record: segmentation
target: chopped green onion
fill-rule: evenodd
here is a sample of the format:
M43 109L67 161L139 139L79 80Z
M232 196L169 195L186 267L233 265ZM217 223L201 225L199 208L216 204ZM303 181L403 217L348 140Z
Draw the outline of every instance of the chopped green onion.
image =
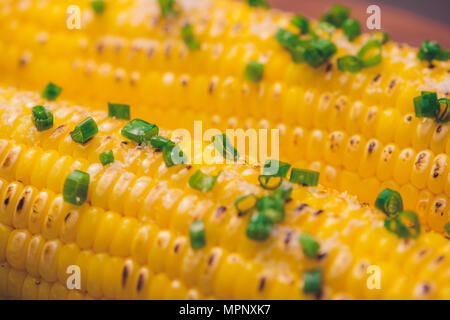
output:
M169 143L162 148L163 159L167 167L171 167L175 165L183 164L187 163L187 159L183 152L179 146L180 145L176 145Z
M158 1L162 15L167 18L167 17L174 16L178 15L179 11L176 9L175 4L175 0L158 0Z
M42 93L42 97L50 101L56 100L59 95L61 94L62 90L62 88L56 85L51 82L49 82Z
M89 140L98 133L98 129L97 125L95 121L92 117L89 116L75 127L73 131L70 133L73 141L82 144L86 143Z
M262 187L267 190L274 190L281 186L282 182L283 182L283 178L278 176L279 177L275 176L269 175L271 176L263 175L259 175L258 180L261 186Z
M450 56L450 52L448 50L441 48L439 44L433 41L424 41L420 48L418 53L417 56L420 60L425 60L431 63L432 61L433 60L446 61L448 60Z
M449 235L450 235L450 222L449 222L445 224L444 227L445 232Z
M337 4L332 7L328 12L323 15L321 20L329 23L337 27L342 27L342 26L347 18L349 18L350 13L350 9L341 5Z
M272 222L275 223L283 221L285 216L284 207L284 200L278 196L274 195L269 195L261 197L257 200L256 207L260 213L264 214L269 217Z
M152 136L150 139L150 143L154 148L163 149L164 146L169 145L175 145L173 141L172 141L167 138L160 136Z
M262 174L268 176L286 177L287 174L291 166L289 163L284 162L276 160L266 160L265 163Z
M344 21L344 23L342 27L345 34L350 41L352 41L361 34L361 28L360 23L357 19L349 18Z
M320 294L322 289L322 271L319 269L313 269L315 270L311 270L304 273L304 283L303 292L306 294Z
M239 216L242 216L253 210L256 206L256 203L258 199L255 194L248 194L250 195L241 196L236 199L234 203L234 205L237 211Z
M247 0L247 3L252 7L261 7L265 9L269 9L270 7L270 6L266 0Z
M317 67L328 61L329 58L337 52L337 48L335 44L329 40L325 39L321 39L312 42L311 44L307 46L304 55L306 61L313 67Z
M371 39L366 42L357 53L357 57L361 59L363 63L364 67L368 67L376 65L380 63L382 59L381 51L381 47L382 45L380 41L375 39ZM377 49L377 53L369 57L365 57L366 53L374 49Z
M403 204L401 194L396 191L386 188L379 194L375 202L375 207L382 211L389 217L395 215L403 210Z
M286 50L290 52L292 58L295 63L305 62L304 52L305 54L305 42L300 39L298 35L284 29L280 28L276 33L275 38Z
M257 212L251 216L246 232L247 237L253 240L257 240L259 241L267 239L270 235L272 227L271 219L264 214Z
M197 170L190 178L189 180L189 184L192 188L203 192L207 192L211 190L213 187L220 173L216 175L215 176L203 173L201 170Z
M318 241L314 238L308 234L303 234L299 236L299 241L302 247L304 254L308 257L315 257L320 249L320 245Z
M63 195L64 201L78 206L83 204L87 198L88 189L90 181L90 176L88 173L77 170L73 170L68 176L65 181L63 188Z
M235 161L239 158L239 154L237 150L236 150L230 142L226 134L219 134L214 136L212 140L213 142L214 147L219 151L224 158Z
M140 144L145 143L150 141L151 137L158 135L159 129L156 125L152 124L140 119L133 119L127 123L121 131L121 135Z
M261 81L263 77L264 69L264 65L256 62L254 61L250 61L247 65L245 69L245 73L244 74L246 78L247 79L256 83Z
M200 42L197 41L194 35L194 33L191 25L187 25L183 27L181 31L181 35L183 39L189 50L196 50L200 48Z
M323 21L317 25L316 30L321 30L325 31L328 35L330 38L335 30L335 26L327 22Z
M32 108L32 121L38 131L44 131L53 127L53 116L52 112L46 109L45 107L41 106L36 106Z
M191 247L194 249L198 249L203 247L206 245L205 232L205 226L203 221L199 220L195 221L190 224L190 235Z
M108 105L109 117L113 117L119 119L130 120L130 107L129 105L108 103Z
M420 234L420 223L417 214L413 212L409 211L403 211L398 214L394 219L385 219L384 224L387 230L394 233L401 238L417 238ZM403 220L409 221L409 223L405 223Z
M103 166L107 166L106 165L114 162L114 155L112 150L107 150L99 155L100 162L101 162Z
M315 171L310 170L293 168L291 172L290 178L290 182L296 183L305 186L317 186L318 184L319 177L320 173Z
M91 2L91 6L94 11L96 14L100 14L104 12L106 4L104 0L92 0Z
M279 197L285 201L289 199L291 197L292 191L293 189L291 184L287 182L284 181L280 187L274 192L274 196L275 195Z
M353 73L355 73L361 71L364 66L364 65L361 59L356 56L348 55L347 55L337 59L337 61L338 69L342 71L347 71Z
M422 91L420 96L413 98L414 104L416 117L437 117L439 113L440 106L437 98L437 94L434 92Z
M291 24L292 24L298 28L299 28L302 34L306 34L309 33L310 28L309 27L309 20L304 17L300 15L295 15L293 19L291 20Z

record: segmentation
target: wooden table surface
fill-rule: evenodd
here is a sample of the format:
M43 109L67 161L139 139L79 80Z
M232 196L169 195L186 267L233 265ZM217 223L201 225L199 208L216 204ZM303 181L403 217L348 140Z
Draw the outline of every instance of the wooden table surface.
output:
M381 12L381 26L383 30L389 33L394 40L401 42L405 42L418 47L425 40L435 40L444 47L450 49L450 17L447 24L438 20L423 16L412 11L400 8L395 6L395 0L392 0L389 5L375 1L357 0L267 0L274 7L302 14L310 18L318 18L334 4L338 3L348 6L352 8L352 17L358 18L362 23L364 30L367 31L366 24L366 20L369 15L365 11L370 4L376 4L380 6ZM429 9L438 10L445 10L449 14L450 0L436 0L429 3L435 7ZM411 7L415 0L411 0Z

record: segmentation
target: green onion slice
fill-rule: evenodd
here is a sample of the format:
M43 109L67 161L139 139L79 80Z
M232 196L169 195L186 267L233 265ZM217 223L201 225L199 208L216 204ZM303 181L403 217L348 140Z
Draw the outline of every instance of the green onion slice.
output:
M320 294L322 289L322 271L319 269L313 269L315 270L310 270L304 273L304 283L303 292L306 294Z
M386 188L379 194L375 202L375 207L382 211L389 217L390 217L402 211L403 211L403 204L401 194L396 191Z
M437 43L433 41L424 41L420 48L418 53L417 56L420 60L424 60L430 62L431 64L432 60L446 61L448 60L450 56L450 52L448 50L441 48L441 46Z
M314 171L310 170L293 168L291 172L290 178L290 182L296 183L305 186L317 186L320 174L319 172Z
M73 131L70 133L73 141L77 142L78 143L83 144L85 143L98 133L98 129L97 125L95 121L92 117L89 116L75 127Z
M279 197L285 201L289 199L291 197L292 191L293 189L291 184L285 181L283 181L283 182L279 188L278 189L274 191L274 195L278 196Z
M262 213L269 217L273 223L275 223L283 221L285 216L284 207L284 200L278 196L274 195L267 195L262 197L257 200L256 207L260 213Z
M179 146L180 145L175 145L168 143L162 149L163 159L167 167L171 167L175 165L183 164L187 164L187 159L183 152Z
M238 152L233 146L226 135L227 134L218 134L213 137L212 141L214 146L221 154L226 159L235 161L239 158L239 154Z
M191 25L185 25L181 30L181 35L183 39L189 50L196 50L200 48L200 42L197 41L194 35L194 33Z
M371 39L366 42L357 53L357 57L361 59L363 63L364 67L368 67L376 65L380 63L382 59L381 50L382 44L379 40L373 39ZM376 49L377 53L372 55L368 57L365 57L367 53L373 50Z
M270 176L285 177L286 177L287 174L291 166L289 163L284 162L277 160L266 160L264 166L262 175Z
M299 28L302 34L306 34L309 33L310 30L309 25L309 21L303 16L299 15L295 15L292 19L290 23L298 28Z
M302 247L304 254L308 257L315 257L320 249L320 245L318 241L314 238L308 234L303 234L299 236L299 241Z
M440 111L440 107L436 92L422 91L420 96L414 98L413 100L415 109L415 113L416 117L438 117Z
M211 175L203 173L201 170L197 170L190 178L189 180L189 184L192 188L203 192L207 192L211 190L213 187L220 173L216 175Z
M158 0L159 6L160 6L161 14L165 17L175 16L178 15L179 11L176 7L175 4L176 6L175 0Z
M270 6L266 0L247 0L248 5L252 7L260 7L265 9L269 9L270 7Z
M321 30L325 31L328 35L330 38L335 30L335 26L334 25L324 21L322 21L317 25L316 30Z
M32 108L32 121L38 131L42 131L47 130L53 127L53 116L52 112L46 109L45 107L41 106L36 106Z
M355 73L361 71L364 66L364 64L362 60L356 56L348 55L347 55L337 59L337 61L338 69L342 71L347 71L353 73Z
M205 226L203 221L199 220L195 221L190 224L190 235L191 247L194 249L198 249L203 247L206 245L205 230Z
M388 231L395 233L398 237L403 238L417 238L420 234L420 223L417 214L411 211L403 211L397 215L394 219L385 219L385 226Z
M361 34L361 28L360 24L358 20L351 18L347 18L344 22L342 27L345 34L350 41L352 41Z
M94 11L96 14L100 14L104 12L106 4L104 0L92 0L91 2L91 6Z
M444 227L445 232L449 235L450 235L450 222L449 222L445 224Z
M234 205L237 211L239 216L242 216L253 210L256 206L256 205L258 198L253 194L249 194L247 195L241 196L237 198L234 202Z
M175 143L167 138L160 136L152 136L150 139L150 143L152 146L153 147L159 149L163 149L164 146L169 145L175 145Z
M254 61L250 61L247 65L244 72L245 78L253 82L257 83L261 81L263 77L264 69L264 65L256 62Z
M62 90L62 88L56 85L51 82L49 82L47 86L45 88L41 95L44 98L50 101L56 100L59 95L61 94Z
M258 180L262 188L263 188L267 190L274 190L281 186L282 182L283 182L283 178L278 176L279 177L275 176L269 175L271 176L263 175L259 175Z
M127 123L121 131L121 135L140 144L145 143L150 141L151 137L157 136L159 132L159 128L155 124L151 124L143 120L139 119L133 119Z
M337 4L332 7L328 12L323 15L321 20L329 23L337 27L342 27L342 26L347 18L349 18L350 13L350 9L347 7Z
M65 181L63 188L63 197L66 202L79 206L83 204L87 200L88 189L90 181L90 177L88 173L77 170L73 170L68 176Z
M256 212L251 216L246 232L247 237L253 240L261 241L267 239L270 235L272 227L272 223L271 219L262 213Z
M306 61L313 67L317 67L328 61L329 58L337 52L337 48L335 44L331 41L327 39L322 39L318 40L314 40L311 44L307 45L305 51L304 56Z
M119 119L130 120L130 107L129 105L121 104L108 103L108 105L109 117L113 117Z
M108 150L104 152L103 152L99 155L99 159L103 166L107 166L106 165L114 162L114 155L112 150Z

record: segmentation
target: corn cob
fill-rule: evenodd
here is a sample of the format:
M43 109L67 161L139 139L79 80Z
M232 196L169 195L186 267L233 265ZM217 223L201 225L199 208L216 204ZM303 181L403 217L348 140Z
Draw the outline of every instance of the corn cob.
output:
M248 217L238 217L231 203L241 192L261 193L255 185L258 170L247 166L222 165L223 172L214 189L206 194L186 187L189 168L184 166L163 169L161 155L131 143L123 143L117 131L125 122L107 118L104 112L92 113L99 125L99 134L83 147L72 142L67 130L60 130L62 123L69 127L88 114L86 109L59 103L49 106L55 113L55 130L38 133L22 115L40 100L28 93L15 93L5 90L2 95L9 115L19 121L9 121L15 133L6 140L1 140L0 199L0 261L8 261L0 279L1 295L12 297L24 297L36 297L36 289L32 284L33 278L51 284L50 297L67 297L65 266L76 263L81 266L83 283L80 295L97 298L178 298L211 296L226 298L303 298L301 272L313 267L323 268L325 276L322 298L396 298L448 298L449 280L447 255L450 248L446 240L436 234L426 233L416 240L403 241L383 228L381 214L358 204L355 200L323 188L295 188L292 195L293 200L286 205L286 220L274 229L268 242L260 243L247 239L243 231ZM87 203L79 208L61 201L62 178L75 167L90 173L91 181ZM189 222L197 218L206 221L207 247L196 251L190 248L186 235ZM295 240L303 231L312 235L323 242L321 256L317 261L305 258ZM377 264L383 272L382 290L367 290L365 267ZM113 148L118 165L104 169L98 163L98 155L104 148ZM143 292L139 291L141 274L147 274L150 283ZM101 145L108 135L109 147ZM232 284L228 279L237 277Z
M224 130L228 127L242 128L278 126L282 131L282 155L288 160L296 162L322 172L322 183L328 186L348 191L357 195L362 202L374 203L374 190L380 191L386 187L390 187L400 191L404 197L407 209L416 209L420 214L422 222L437 231L443 232L443 227L449 219L447 211L447 201L450 190L447 179L447 156L450 143L447 124L436 124L430 119L419 120L409 113L403 117L396 109L379 110L376 106L368 108L357 101L351 106L346 96L334 97L327 93L319 97L316 91L310 90L304 92L298 87L288 88L288 94L275 95L282 88L276 84L271 89L272 98L266 105L264 115L254 107L245 112L245 107L227 111L225 107L218 111L227 115L236 114L240 117L231 117L225 122L218 115L205 123L206 127L212 126ZM108 94L111 98L121 101L126 96L133 96L132 91L138 89L141 93L137 97L145 97L147 92L162 82L165 89L156 90L161 93L158 101L149 101L150 104L170 101L175 106L180 106L182 111L184 97L191 90L195 95L191 96L187 105L201 104L194 113L173 110L174 116L167 117L165 111L152 109L150 114L147 107L139 105L133 108L133 113L144 118L151 117L163 125L174 128L180 127L189 128L195 119L209 119L201 111L212 103L219 106L239 105L239 100L226 87L227 78L221 85L219 78L213 77L209 81L201 77L175 76L169 73L158 75L153 73L142 86L121 84L111 90ZM80 92L91 98L97 89L104 92L113 80L107 80L99 89L90 85L84 73L80 72L80 80L76 82L85 86L73 91L73 95L80 96ZM281 113L270 112L269 105L279 101L283 103ZM251 119L243 120L251 114L260 114L262 120L256 123ZM203 92L210 92L211 97L194 93L203 91L199 88L203 80L204 86ZM247 103L258 97L254 94L247 99L243 99L241 103ZM185 82L189 81L197 88L186 89ZM305 103L296 106L294 102L300 100L303 93ZM299 146L304 146L306 152L301 153L297 152ZM91 72L102 69L90 64ZM298 119L302 127L292 123L292 119ZM183 118L175 116L179 112L183 112ZM68 90L75 87L65 83ZM63 81L63 76L55 76L58 80ZM61 65L54 64L60 72ZM260 100L267 99L267 95L263 95ZM314 117L306 116L312 112ZM166 79L171 79L170 86ZM239 79L232 79L238 84ZM109 78L114 76L109 72ZM114 96L118 92L123 94Z

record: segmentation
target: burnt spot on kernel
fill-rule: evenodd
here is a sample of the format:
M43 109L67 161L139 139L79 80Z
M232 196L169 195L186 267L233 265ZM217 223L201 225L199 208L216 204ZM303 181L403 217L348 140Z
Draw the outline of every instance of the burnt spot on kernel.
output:
M25 201L25 197L23 197L19 200L16 210L17 208L17 212L20 212L23 208Z
M69 213L65 216L64 221L65 222L67 222L71 215L71 212L67 212Z
M330 63L328 63L325 69L326 74L327 73L331 71L333 67L334 66Z
M441 132L442 128L442 126L440 125L436 128L436 132L439 133Z
M129 274L128 266L126 265L125 265L122 272L122 287L125 287L126 285L126 284Z
M292 231L288 231L286 234L285 238L284 239L284 243L286 246L289 245L290 242L292 238L293 233Z
M375 83L379 81L381 77L381 74L378 74L373 78L372 83Z
M368 147L368 151L369 155L372 154L376 146L376 143L374 142L370 142Z
M316 216L317 216L324 212L324 210L322 209L317 210L314 214Z
M211 266L213 263L215 259L215 254L213 253L209 256L208 263L207 261L208 266Z
M389 88L391 91L394 87L396 83L396 79L394 79L390 82L389 87Z
M299 205L295 210L299 212L303 210L308 207L308 204L304 203L303 203Z
M412 120L412 116L410 115L409 114L406 118L406 121L410 122Z
M180 243L177 243L174 247L174 253L178 253L180 248Z
M220 206L216 211L216 216L219 216L227 210L227 207L225 206Z
M138 280L136 288L137 292L140 292L142 289L144 285L144 276L141 272L138 277Z
M264 290L266 282L266 278L264 277L262 277L259 282L258 289L259 292L262 292Z

